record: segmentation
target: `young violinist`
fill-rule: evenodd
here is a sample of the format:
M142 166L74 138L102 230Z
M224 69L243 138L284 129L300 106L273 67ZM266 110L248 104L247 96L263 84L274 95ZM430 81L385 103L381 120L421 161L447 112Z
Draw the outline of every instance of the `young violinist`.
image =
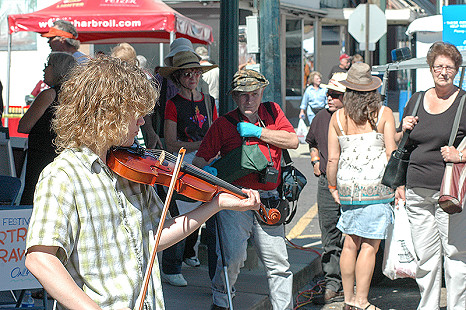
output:
M152 110L158 95L158 89L149 83L142 70L118 59L109 57L98 57L75 69L67 82L63 84L53 124L57 137L55 142L60 154L40 175L34 198L34 206L27 237L26 266L52 297L58 301L59 308L76 309L134 309L138 301L151 249L161 215L163 205L152 186L130 181L113 173L106 165L107 152L114 146L130 146L144 121L143 117ZM245 210L258 210L260 200L258 191L244 190L248 198L240 199L228 194L219 194L211 201L191 212L179 217L167 219L161 231L160 241L157 251L164 249L184 238L217 212L224 209ZM164 305L159 270L155 266L144 301L144 309L164 309Z

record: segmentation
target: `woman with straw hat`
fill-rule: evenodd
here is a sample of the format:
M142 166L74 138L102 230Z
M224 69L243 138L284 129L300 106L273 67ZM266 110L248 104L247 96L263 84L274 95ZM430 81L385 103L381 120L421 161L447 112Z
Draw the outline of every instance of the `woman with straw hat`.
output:
M217 67L218 65L202 66L199 61L199 56L191 51L184 50L174 54L169 66L159 68L159 74L173 82L179 90L177 94L166 102L165 109L164 134L166 149L171 152L177 152L182 146L187 152L184 162L191 163L210 125L218 116L215 104L214 98L197 90L201 74ZM187 282L181 274L181 266L183 261L189 265L195 267L201 265L194 250L194 246L197 241L198 229L192 234L182 241L185 245L176 245L165 251L162 258L162 279L174 286L186 286ZM198 202L188 202L180 200L176 200L177 213L183 214L190 211L201 204ZM184 249L184 254L180 249Z
M377 89L381 84L381 79L371 76L370 66L364 63L355 63L348 72L347 79L339 82L347 88L343 99L344 107L333 114L329 129L329 155L327 169L328 187L336 202L340 204L342 213L338 222L337 226L346 236L340 259L340 264L345 301L344 310L379 309L369 303L367 298L375 263L375 257L382 238L385 240L388 226L392 221L392 211L389 203L394 200L394 191L380 183L388 160L395 147L395 122L391 109L382 105ZM354 283L356 279L356 292L354 292Z

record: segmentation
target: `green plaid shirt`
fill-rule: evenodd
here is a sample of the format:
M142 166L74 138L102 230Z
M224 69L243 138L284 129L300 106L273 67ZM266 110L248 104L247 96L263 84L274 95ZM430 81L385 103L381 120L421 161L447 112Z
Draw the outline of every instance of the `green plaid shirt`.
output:
M134 308L142 285L144 275L150 256L149 236L151 231L155 234L161 213L162 203L151 186L131 182L112 173L98 156L87 148L79 150L66 150L44 169L37 184L34 200L34 206L27 237L27 248L35 245L58 246L59 250L57 255L78 285L103 309L117 309L125 307ZM154 265L152 279L146 299L146 309L164 309L163 297L157 260Z

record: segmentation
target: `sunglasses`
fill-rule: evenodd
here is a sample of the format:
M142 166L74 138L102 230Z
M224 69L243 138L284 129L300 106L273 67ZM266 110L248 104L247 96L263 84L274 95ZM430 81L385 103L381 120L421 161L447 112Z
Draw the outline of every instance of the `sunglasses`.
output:
M328 92L327 95L333 98L337 98L342 95L343 95L342 93L338 92Z
M195 77L199 77L202 73L202 71L191 71L189 72L184 72L180 75L183 77L188 78Z

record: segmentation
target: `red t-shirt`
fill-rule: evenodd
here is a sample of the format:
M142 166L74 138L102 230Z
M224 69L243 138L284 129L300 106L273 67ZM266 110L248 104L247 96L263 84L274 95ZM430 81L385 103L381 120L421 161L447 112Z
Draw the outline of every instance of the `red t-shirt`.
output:
M222 116L214 122L208 131L201 144L196 156L200 157L207 161L216 156L219 151L221 156L224 156L234 149L242 145L242 139L237 130L236 126L229 121L226 117ZM266 128L273 130L284 130L290 132L295 132L293 127L289 121L285 116L279 105L275 103L271 103L272 110L275 117L271 116L263 104L259 106L258 114L260 119L266 124ZM266 190L274 190L280 183L259 183L259 174L252 173L233 182L235 185L247 188ZM274 167L280 171L282 149L269 144L272 160ZM268 160L270 161L269 151L266 143L259 139L255 138L249 138L249 144L258 144L260 149ZM238 121L239 119L237 109L236 109L226 114ZM248 122L247 118L243 118L242 120ZM259 125L258 121L255 125Z

